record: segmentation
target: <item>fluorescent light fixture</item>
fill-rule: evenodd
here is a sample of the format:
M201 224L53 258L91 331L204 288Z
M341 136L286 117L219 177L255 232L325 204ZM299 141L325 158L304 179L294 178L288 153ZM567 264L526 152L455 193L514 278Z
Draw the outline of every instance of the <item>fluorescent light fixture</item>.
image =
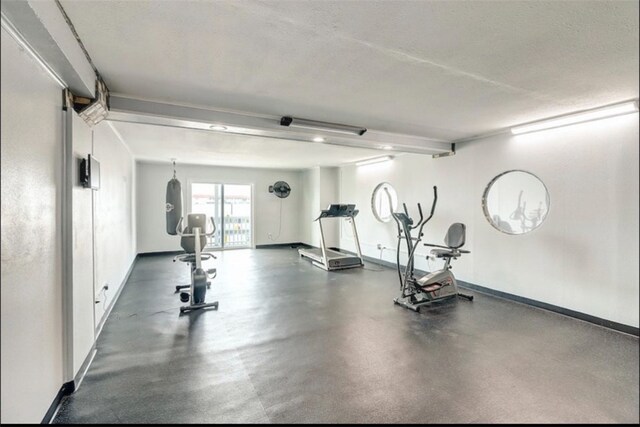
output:
M220 131L224 131L227 130L227 127L225 126L215 124L208 127L212 130Z
M325 138L317 136L313 138L313 142L317 142L320 143L325 142Z
M567 115L518 126L511 128L512 134L521 134L559 127L621 115L638 112L638 105L636 101L631 101L623 103Z
M283 126L293 127L326 131L361 136L368 130L365 128L341 124L317 121L305 119L296 118L288 116L283 116L279 122Z
M383 149L386 150L391 150L395 147L389 145L385 145L380 147Z
M378 157L364 160L357 162L356 161L356 166L362 166L367 165L384 162L392 160L394 158L391 156L381 156L383 157Z

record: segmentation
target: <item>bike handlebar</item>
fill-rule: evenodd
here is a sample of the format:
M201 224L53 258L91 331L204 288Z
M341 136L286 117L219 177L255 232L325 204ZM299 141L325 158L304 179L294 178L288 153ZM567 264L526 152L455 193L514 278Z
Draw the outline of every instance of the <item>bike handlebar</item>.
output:
M183 221L183 217L181 217L176 227L176 233L182 237L191 237L195 236L195 233L184 233L182 232L182 228L181 226ZM214 220L211 216L209 219L212 225L213 230L209 233L206 233L206 229L202 234L207 237L210 237L214 235L216 231L216 228Z

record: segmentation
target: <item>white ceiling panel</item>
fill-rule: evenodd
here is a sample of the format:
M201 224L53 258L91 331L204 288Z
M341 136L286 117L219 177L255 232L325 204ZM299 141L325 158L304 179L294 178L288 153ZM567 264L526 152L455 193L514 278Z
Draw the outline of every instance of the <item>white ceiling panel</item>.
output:
M571 111L584 109L638 97L638 1L251 1L61 1L94 60L113 92L139 97L275 115L290 115L450 140Z
M209 1L91 1L61 0L93 60L113 93L141 99L277 116L287 115L450 141L460 139L535 120L639 97L638 1L381 1L332 1L320 0L278 1L221 0ZM142 141L159 140L158 130L148 126L149 136L128 126L122 133L135 133ZM142 149L158 147L127 139L139 156L157 156ZM240 152L222 142L226 153L222 158L241 163ZM208 145L194 142L211 139L189 133L182 137L204 150ZM333 148L322 147L322 152L330 156ZM250 162L265 163L257 158Z

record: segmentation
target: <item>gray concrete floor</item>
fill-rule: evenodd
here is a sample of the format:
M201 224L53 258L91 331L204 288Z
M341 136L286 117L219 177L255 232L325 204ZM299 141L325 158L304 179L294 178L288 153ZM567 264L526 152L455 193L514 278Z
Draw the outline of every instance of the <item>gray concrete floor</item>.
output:
M179 317L180 302L173 286L188 281L187 265L172 262L169 256L140 257L98 341L98 353L78 391L64 401L55 423L403 423L639 423L639 339L574 319L475 292L474 302L459 300L415 313L392 304L398 289L396 272L373 264L361 269L329 273L312 266L292 249L229 250L207 265L218 267L219 274L206 298L221 301L219 311L200 311Z

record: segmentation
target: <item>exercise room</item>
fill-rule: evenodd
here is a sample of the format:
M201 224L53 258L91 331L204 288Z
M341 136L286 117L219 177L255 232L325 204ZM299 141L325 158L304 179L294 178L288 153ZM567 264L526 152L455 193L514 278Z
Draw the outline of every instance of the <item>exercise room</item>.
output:
M391 424L639 423L639 1L234 0L2 0L1 5L1 423L122 424L360 423Z

